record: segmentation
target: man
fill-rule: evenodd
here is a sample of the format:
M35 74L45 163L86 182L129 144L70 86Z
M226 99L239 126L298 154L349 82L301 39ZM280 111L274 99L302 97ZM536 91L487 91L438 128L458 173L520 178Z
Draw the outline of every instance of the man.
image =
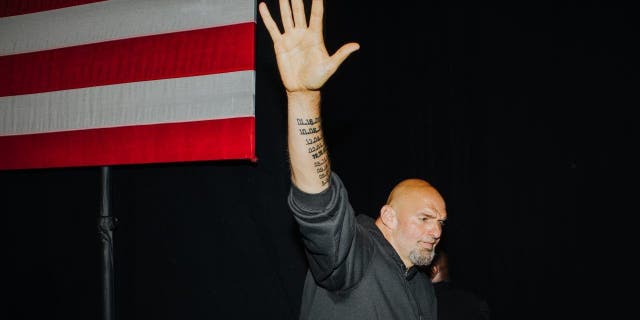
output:
M487 302L483 299L472 292L459 287L455 286L451 280L449 272L449 261L446 253L439 247L430 267L431 280L434 285L437 298L438 310L438 320L486 320L490 319L490 310Z
M292 185L288 200L302 235L309 264L302 300L300 319L368 319L431 319L436 320L436 300L433 288L426 274L417 271L417 266L428 265L433 258L435 248L441 236L443 222L446 218L445 202L437 190L424 180L408 178L394 187L375 221L366 215L356 217L349 203L347 192L338 175L332 172L321 126L320 112L321 88L347 57L360 48L357 43L344 44L333 56L327 53L322 32L323 0L313 0L308 25L302 0L279 0L284 33L280 31L265 3L260 3L259 10L263 21L273 41L278 67L288 98L288 140Z

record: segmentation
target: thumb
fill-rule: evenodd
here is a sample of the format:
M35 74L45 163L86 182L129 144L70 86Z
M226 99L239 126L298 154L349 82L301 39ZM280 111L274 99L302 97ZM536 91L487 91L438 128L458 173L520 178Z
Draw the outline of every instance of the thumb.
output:
M333 56L331 56L331 60L333 65L335 69L342 64L347 57L352 53L356 51L360 48L359 44L354 42L352 42L344 45L335 52Z

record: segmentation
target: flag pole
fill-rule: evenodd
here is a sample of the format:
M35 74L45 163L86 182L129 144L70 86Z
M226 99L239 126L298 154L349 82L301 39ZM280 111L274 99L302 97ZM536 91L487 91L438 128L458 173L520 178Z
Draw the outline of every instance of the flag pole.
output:
M101 252L101 273L102 295L102 319L107 320L114 320L114 294L113 241L113 231L115 228L115 220L110 211L110 168L104 165L101 169L101 204L100 213L98 219L98 236Z

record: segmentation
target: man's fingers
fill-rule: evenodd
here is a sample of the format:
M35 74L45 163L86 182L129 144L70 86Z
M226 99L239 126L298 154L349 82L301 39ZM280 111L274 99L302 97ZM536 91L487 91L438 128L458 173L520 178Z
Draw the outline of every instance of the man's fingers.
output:
M322 31L322 20L324 8L323 7L323 0L313 0L311 10L310 17L309 28L314 30L317 31Z
M266 4L262 1L259 5L259 11L263 21L273 41L275 41L279 39L281 35L281 33L277 25L271 16Z
M281 17L284 29L285 33L286 32L294 28L294 22L292 18L292 14L290 5L289 4L289 0L281 0L279 1Z
M292 7L295 26L299 28L306 28L307 26L305 11L303 1L301 0L291 0Z

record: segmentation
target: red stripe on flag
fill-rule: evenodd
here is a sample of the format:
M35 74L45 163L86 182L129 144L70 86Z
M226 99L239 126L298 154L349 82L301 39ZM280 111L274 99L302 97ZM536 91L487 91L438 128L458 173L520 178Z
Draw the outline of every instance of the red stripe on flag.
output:
M105 1L106 0L0 0L0 17L4 17L31 13L50 10L58 9L73 6L86 4Z
M243 117L217 120L109 128L13 136L0 136L0 149L2 153L0 160L0 170L9 169L23 169L124 164L195 161L207 160L244 159L255 161L255 117Z
M4 70L0 80L0 96L7 96L131 82L193 76L255 69L254 56L254 22L181 32L163 34L103 42L57 49L4 56L0 57L0 70Z

